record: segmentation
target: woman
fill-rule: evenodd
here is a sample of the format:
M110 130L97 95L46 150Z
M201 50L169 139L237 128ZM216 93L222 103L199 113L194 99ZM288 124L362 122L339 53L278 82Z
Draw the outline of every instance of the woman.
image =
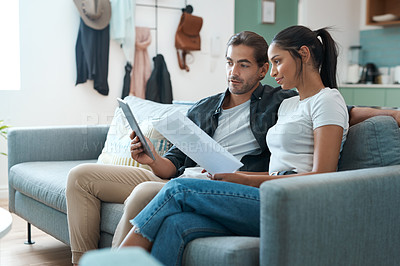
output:
M121 246L141 246L149 251L162 262L168 265L180 265L185 244L194 239L207 236L232 235L259 236L259 187L262 182L278 178L329 172L336 171L341 148L345 140L348 128L348 113L344 100L336 89L336 74L337 52L335 43L326 29L314 31L302 26L292 26L282 31L275 36L268 50L268 55L272 64L271 74L285 91L296 87L300 95L283 101L279 109L277 124L268 131L267 141L271 154L269 173L256 173L238 172L230 174L218 174L211 176L211 180L185 179L175 179L166 184L160 192L132 222L134 227L125 239ZM217 180L227 182L214 182Z

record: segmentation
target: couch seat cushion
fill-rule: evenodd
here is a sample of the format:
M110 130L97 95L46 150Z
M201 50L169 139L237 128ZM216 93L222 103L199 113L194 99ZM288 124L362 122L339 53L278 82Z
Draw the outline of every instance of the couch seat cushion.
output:
M9 174L9 184L18 191L34 199L60 211L66 214L66 204L65 193L67 177L71 168L83 163L93 163L97 160L77 160L75 161L62 161L40 162L27 162L18 164L11 167Z
M248 266L255 265L259 265L259 258L260 242L258 237L228 236L224 237L211 237L195 239L188 244L185 249L183 259L183 265L201 266L220 265L240 266L244 265Z
M101 209L101 222L100 229L102 232L106 232L112 235L115 233L115 230L122 216L124 207L124 204L102 202Z

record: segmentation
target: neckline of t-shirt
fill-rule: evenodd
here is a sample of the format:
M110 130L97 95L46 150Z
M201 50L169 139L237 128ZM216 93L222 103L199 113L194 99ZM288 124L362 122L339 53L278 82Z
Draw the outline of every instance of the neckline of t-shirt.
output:
M331 89L329 87L325 87L323 88L317 93L313 95L302 100L300 100L300 95L299 98L299 103L303 103L306 102L315 97L324 91L329 90Z
M231 108L227 109L222 108L220 109L224 112L235 112L236 110L244 108L250 105L250 101L251 101L250 99L245 102L241 104Z

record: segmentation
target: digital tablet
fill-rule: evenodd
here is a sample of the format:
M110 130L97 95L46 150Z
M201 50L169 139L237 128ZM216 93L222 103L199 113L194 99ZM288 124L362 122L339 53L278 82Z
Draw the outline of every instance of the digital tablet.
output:
M155 158L138 124L127 102L119 98L117 98L119 105L123 112L132 130L135 131L136 135L139 139L142 144L143 149L145 153L146 154L154 160L155 160Z

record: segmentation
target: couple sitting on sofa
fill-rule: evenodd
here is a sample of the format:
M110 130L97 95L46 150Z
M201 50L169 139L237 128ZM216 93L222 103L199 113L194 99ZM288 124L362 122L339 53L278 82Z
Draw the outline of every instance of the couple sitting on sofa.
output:
M188 112L188 117L241 161L244 165L239 172L232 174L215 174L210 180L176 179L163 186L171 178L185 175L185 169L196 167L196 163L173 146L163 157L157 155L154 161L142 153L141 144L132 132L131 155L137 162L150 165L152 172L141 168L91 164L80 165L70 171L67 187L67 210L73 263L77 264L83 253L96 248L99 240L100 210L101 201L125 203L124 214L114 235L113 246L138 245L150 250L154 256L167 265L179 263L185 244L195 238L219 235L259 235L259 204L258 187L263 181L284 177L335 171L340 151L346 136L350 113L350 125L375 115L393 115L400 125L400 112L376 110L368 108L346 108L344 101L336 89L336 66L337 54L335 44L326 30L322 29L314 32L304 27L294 26L283 31L276 35L269 49L267 44L261 36L251 32L242 32L233 36L228 42L226 54L228 87L226 92L199 101ZM272 64L271 74L281 86L277 88L259 84L269 69L268 55ZM141 211L164 186L162 191L141 213ZM129 221L133 217L135 226L134 231ZM298 95L290 88L298 89Z

